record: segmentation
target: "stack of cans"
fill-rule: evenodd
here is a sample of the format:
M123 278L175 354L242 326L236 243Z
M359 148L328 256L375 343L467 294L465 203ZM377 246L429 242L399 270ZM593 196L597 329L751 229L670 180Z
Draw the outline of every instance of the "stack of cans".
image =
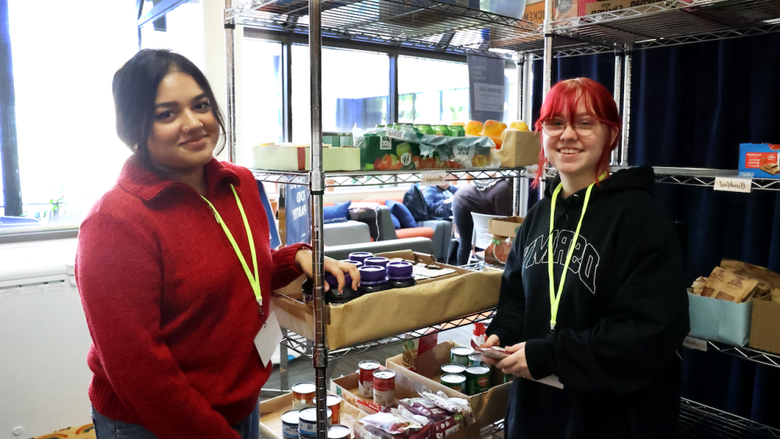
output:
M467 395L474 395L489 390L490 386L490 368L483 361L481 354L475 353L472 348L459 346L451 349L450 362L441 366L442 377L440 382L444 385Z

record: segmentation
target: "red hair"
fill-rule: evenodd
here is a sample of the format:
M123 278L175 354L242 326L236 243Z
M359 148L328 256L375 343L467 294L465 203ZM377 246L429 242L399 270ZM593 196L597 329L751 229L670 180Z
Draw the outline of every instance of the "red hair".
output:
M608 127L610 131L616 128L617 134L611 144L605 145L595 171L594 180L598 182L598 177L603 173L609 170L610 154L618 145L622 123L614 98L604 86L591 79L581 77L558 82L551 88L542 105L539 118L535 124L535 131L541 131L543 122L553 118L565 111L571 115L576 114L577 107L581 98L585 99L586 106L591 116ZM531 187L538 187L540 179L544 177L544 172L548 162L544 151L542 138L542 147L540 151L537 171Z

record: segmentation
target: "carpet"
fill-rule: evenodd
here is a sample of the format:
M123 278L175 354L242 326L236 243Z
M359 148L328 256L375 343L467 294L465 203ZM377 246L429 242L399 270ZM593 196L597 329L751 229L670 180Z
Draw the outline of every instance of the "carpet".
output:
M96 439L96 437L93 424L87 424L80 427L71 427L38 437L34 439L65 439L63 438L72 439Z

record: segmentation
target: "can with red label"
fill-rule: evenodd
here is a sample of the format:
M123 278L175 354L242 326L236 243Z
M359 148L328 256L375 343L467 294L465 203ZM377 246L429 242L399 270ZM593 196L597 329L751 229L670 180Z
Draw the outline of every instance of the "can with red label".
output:
M379 362L372 360L366 360L359 362L359 372L358 383L360 396L367 398L373 398L373 373L380 368Z
M395 404L395 372L387 369L380 370L376 370L373 374L373 402L383 408L393 407Z
M480 366L474 366L466 368L466 379L467 395L475 395L489 390L490 386L490 370L488 367Z
M292 409L301 409L307 407L311 407L315 405L314 401L316 389L315 383L297 383L292 386Z
M331 419L331 423L335 425L335 424L339 424L340 418L341 397L334 395L327 395L326 402L327 408L331 410L332 414Z

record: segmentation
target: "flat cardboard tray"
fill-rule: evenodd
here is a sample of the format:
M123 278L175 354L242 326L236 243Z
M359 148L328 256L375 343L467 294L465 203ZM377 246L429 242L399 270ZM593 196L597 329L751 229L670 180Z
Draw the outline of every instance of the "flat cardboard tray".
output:
M377 255L392 258L402 258L406 260L452 269L451 273L436 278L420 280L415 287L393 289L366 295L342 305L327 305L325 314L327 346L332 350L378 339L441 323L463 316L495 307L498 301L502 271L490 270L477 272L436 262L432 256L407 250L403 251L384 253ZM281 326L314 341L314 322L313 303L302 303L299 292L284 294L278 291L272 295L271 304Z
M260 429L261 437L269 439L282 439L282 427L281 416L286 412L292 409L292 393L288 393L277 397L266 400L260 403ZM367 415L355 407L342 400L340 408L340 424L348 427L352 430L354 422Z

